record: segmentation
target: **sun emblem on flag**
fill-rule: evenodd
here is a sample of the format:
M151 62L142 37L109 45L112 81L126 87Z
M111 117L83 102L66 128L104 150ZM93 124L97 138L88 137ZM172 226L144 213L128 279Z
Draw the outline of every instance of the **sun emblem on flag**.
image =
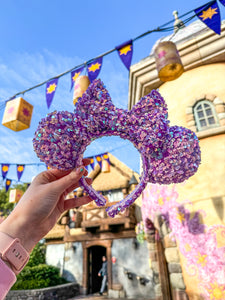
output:
M217 10L216 12L217 8L212 9L211 7L209 8L205 11L204 11L201 13L203 14L198 17L202 18L203 21L207 19L212 19L212 17L216 14L218 14Z
M24 166L18 166L17 170L20 172L22 172L24 170Z
M101 65L102 64L96 63L94 64L92 64L88 69L89 71L94 72L99 69L100 69Z
M120 55L127 55L127 53L131 51L131 45L128 45L119 50L120 51Z
M50 94L56 90L57 85L54 83L52 85L51 83L47 89L47 93Z
M77 72L77 74L76 72L72 78L73 81L75 82L77 78L78 78L81 73L82 72Z
M7 172L9 169L9 167L5 165L2 167L2 171L5 172Z

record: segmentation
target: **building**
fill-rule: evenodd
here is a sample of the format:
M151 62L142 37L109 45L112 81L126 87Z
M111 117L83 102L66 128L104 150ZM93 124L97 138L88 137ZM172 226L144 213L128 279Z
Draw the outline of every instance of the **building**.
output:
M225 78L225 22L223 21L221 27L221 35L217 35L198 20L186 27L182 27L175 35L167 36L157 41L156 46L159 42L170 40L176 44L184 67L184 72L178 79L164 83L158 78L153 51L147 57L131 67L130 73L129 96L129 110L142 97L147 94L153 89L158 89L168 105L168 109L170 124L187 127L196 133L200 143L202 161L197 173L183 184L176 185L179 195L178 200L180 207L177 217L184 226L188 221L195 220L202 230L188 235L193 241L185 239L172 241L169 234L171 230L160 217L160 211L153 221L161 237L168 275L163 275L163 270L160 269L159 260L155 257L157 253L157 247L149 252L149 256L156 264L151 266L153 271L159 269L162 299L219 299L225 299L224 279L225 249L225 240L222 232L225 228L225 99L225 90L224 86ZM194 240L197 244L195 251L189 246ZM180 247L178 252L176 241ZM166 205L161 200L161 206ZM212 246L213 253L209 252ZM189 219L185 219L187 214ZM181 247L185 246L186 250ZM197 243L201 238L201 242Z
M139 244L136 239L135 226L141 219L140 207L134 203L123 213L118 214L115 218L108 217L104 207L97 207L94 202L87 205L63 214L56 225L45 237L47 246L46 257L47 264L58 266L61 270L61 273L69 280L79 283L83 294L91 294L99 292L101 283L101 278L97 276L101 266L103 254L107 257L108 265L108 292L109 296L117 298L127 297L131 298L140 299L148 296L155 298L155 294L153 278L153 273L149 266L147 242ZM110 172L103 172L97 164L95 168L89 175L93 180L92 186L106 197L108 206L125 197L130 191L134 189L139 180L139 174L134 172L115 157L109 153L110 167ZM81 196L83 191L79 188L76 192L77 196Z

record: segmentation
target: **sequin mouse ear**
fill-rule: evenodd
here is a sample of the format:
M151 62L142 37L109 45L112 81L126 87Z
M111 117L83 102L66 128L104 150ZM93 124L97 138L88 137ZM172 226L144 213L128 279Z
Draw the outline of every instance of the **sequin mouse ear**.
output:
M109 94L101 80L94 80L76 104L74 113L68 112L55 112L51 113L40 122L33 140L34 149L38 157L50 167L69 170L80 166L82 162L83 154L87 146L94 140L101 137L115 135L128 140L136 147L142 157L143 169L140 182L132 193L116 204L106 209L109 216L113 217L118 213L122 212L134 202L141 193L148 182L163 184L167 184L181 182L187 179L196 172L200 163L200 150L197 137L193 132L188 129L176 126L170 127L168 118L167 107L165 101L157 91L153 91L148 95L142 98L130 111L117 108L113 105ZM87 184L84 178L80 178L80 184L84 189L92 198L98 206L104 206L106 201L104 197Z
M156 157L152 156L151 161L148 168L148 181L152 183L163 184L180 183L186 180L197 172L197 170L201 161L201 154L198 140L194 132L186 128L179 126L173 126L169 128L169 133L167 138L165 141L165 147L160 154Z

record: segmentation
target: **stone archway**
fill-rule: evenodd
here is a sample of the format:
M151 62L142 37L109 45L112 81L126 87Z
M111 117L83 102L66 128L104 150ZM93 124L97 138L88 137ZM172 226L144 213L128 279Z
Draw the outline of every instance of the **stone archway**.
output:
M89 258L90 248L95 246L98 247L104 247L106 250L106 255L108 263L108 289L111 289L112 287L112 270L111 251L112 241L110 240L104 241L98 240L100 241L86 241L82 243L83 251L83 281L82 279L83 290L84 294L88 294L89 290Z

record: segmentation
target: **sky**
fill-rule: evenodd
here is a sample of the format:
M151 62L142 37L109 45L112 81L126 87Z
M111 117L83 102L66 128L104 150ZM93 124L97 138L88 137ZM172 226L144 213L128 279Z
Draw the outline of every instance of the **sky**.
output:
M169 1L133 0L114 1L96 0L77 1L71 0L40 0L36 1L20 0L0 0L1 7L0 16L0 116L2 121L5 100L20 92L70 69L114 48L118 45L147 31L155 28L173 19L173 11L176 10L181 15L206 3L207 1L197 0L182 1L174 0ZM0 163L21 164L41 163L33 150L32 140L39 121L49 113L55 110L62 110L73 111L73 91L70 91L70 73L59 79L58 86L51 107L47 109L45 97L45 85L24 94L23 98L34 106L32 119L30 128L16 133L0 124ZM128 105L129 73L115 52L103 57L103 65L99 76L106 86L115 105L126 110ZM132 169L139 172L140 164L139 153L129 141L123 140L118 137L105 137L91 143L84 155L85 157L92 156L105 152L110 152ZM134 42L132 65L149 55L153 46L157 40L165 35L165 33L153 33ZM46 169L44 165L27 165L21 178L21 182L30 182L35 175ZM7 177L16 182L16 165L11 165ZM224 19L225 9L219 2L222 20Z

